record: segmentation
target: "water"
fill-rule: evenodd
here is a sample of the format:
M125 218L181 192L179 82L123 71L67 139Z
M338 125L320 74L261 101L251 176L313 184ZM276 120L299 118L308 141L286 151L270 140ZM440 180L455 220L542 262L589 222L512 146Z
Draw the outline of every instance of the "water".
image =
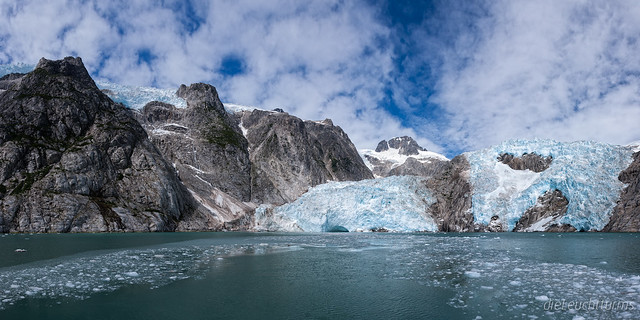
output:
M635 234L574 233L570 234L528 234L514 233L492 234L289 234L264 233L154 233L150 234L104 234L0 235L0 319L348 319L592 319L640 319L640 237Z

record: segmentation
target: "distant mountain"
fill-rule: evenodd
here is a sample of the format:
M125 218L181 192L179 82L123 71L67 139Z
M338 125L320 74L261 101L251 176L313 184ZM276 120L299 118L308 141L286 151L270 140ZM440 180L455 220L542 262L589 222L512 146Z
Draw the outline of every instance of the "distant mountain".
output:
M427 176L437 172L448 159L444 155L429 151L422 147L412 138L407 136L404 136L380 141L375 150L365 149L360 150L360 153L368 167L376 177L383 177L401 175L410 175Z

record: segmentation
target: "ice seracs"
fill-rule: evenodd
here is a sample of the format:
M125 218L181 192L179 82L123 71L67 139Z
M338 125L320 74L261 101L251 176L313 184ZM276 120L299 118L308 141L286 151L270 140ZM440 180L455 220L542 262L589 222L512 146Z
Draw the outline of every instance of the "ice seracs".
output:
M402 232L429 231L437 231L437 226L427 211L429 206L434 203L435 199L426 187L424 178L409 176L396 176L384 178L363 180L356 182L331 182L314 187L295 201L273 209L261 207L256 210L255 223L256 230L321 232L342 230L355 231L379 231L384 230Z
M564 143L551 140L512 140L493 147L465 154L469 161L471 168L470 181L473 187L472 210L476 222L488 225L494 215L501 218L508 230L512 230L525 211L535 205L538 198L548 191L558 189L569 201L566 214L557 219L557 223L570 225L579 230L600 230L606 225L624 184L618 180L618 174L631 164L633 149L627 146L617 146L587 141ZM518 156L533 152L544 157L551 156L553 160L548 169L538 173L527 170L514 170L496 160L505 152ZM542 221L532 226L533 230L544 225L547 221Z

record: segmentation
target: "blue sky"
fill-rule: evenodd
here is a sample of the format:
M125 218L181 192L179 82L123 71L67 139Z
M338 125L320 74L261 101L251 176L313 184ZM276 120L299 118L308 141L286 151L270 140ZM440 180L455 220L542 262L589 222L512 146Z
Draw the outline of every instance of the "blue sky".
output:
M52 59L79 54L94 77L124 84L176 88L182 83L207 82L217 87L223 102L282 109L307 120L330 118L344 129L359 148L374 148L379 140L401 135L411 135L427 148L450 156L517 138L550 138L562 141L592 140L623 145L640 139L640 58L640 5L635 1L527 1L523 0L461 1L385 1L381 0L325 1L270 0L266 1L100 1L96 0L0 1L0 63L36 63L41 56Z

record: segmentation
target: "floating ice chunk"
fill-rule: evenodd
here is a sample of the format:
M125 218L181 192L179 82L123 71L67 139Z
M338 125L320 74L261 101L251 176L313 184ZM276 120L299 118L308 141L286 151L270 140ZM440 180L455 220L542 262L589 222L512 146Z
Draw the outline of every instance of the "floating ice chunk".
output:
M541 296L536 296L535 298L536 300L544 302L549 300L548 296L544 295L539 295Z
M131 277L137 277L139 276L138 272L133 271L131 272L126 272L125 275Z
M466 275L471 278L479 278L481 277L481 273L476 271L465 271L465 275Z

